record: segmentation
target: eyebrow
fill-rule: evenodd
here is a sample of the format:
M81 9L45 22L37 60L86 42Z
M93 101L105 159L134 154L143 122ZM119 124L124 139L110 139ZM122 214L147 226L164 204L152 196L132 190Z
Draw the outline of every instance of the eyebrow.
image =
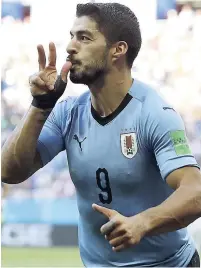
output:
M93 34L88 30L80 30L74 33L78 34L76 35L80 35L85 34L91 37L93 37ZM71 33L69 34L74 35L72 31L69 32ZM98 30L93 30L96 31Z

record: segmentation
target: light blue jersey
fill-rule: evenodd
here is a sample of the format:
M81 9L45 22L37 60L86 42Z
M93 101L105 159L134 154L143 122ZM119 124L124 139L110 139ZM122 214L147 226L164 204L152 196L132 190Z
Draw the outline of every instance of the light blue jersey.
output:
M125 216L133 216L149 208L160 204L174 192L166 182L166 178L172 171L185 166L198 166L190 151L184 130L184 126L181 117L159 96L157 92L140 81L134 80L133 84L124 100L115 112L102 119L91 106L89 91L78 97L68 98L56 105L45 124L40 135L37 149L40 153L44 165L53 159L61 150L66 150L71 177L76 188L79 213L79 242L81 257L85 266L102 266L146 266L151 267L155 266L178 267L185 266L190 262L195 250L194 245L185 229L156 236L145 237L139 244L117 253L113 251L111 246L100 232L100 227L108 221L105 217L92 209L93 203L113 209Z

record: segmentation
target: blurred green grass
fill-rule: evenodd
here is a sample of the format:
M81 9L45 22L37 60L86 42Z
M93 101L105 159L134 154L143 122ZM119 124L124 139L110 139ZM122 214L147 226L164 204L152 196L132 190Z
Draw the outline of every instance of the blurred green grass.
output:
M26 267L83 267L80 257L79 253L79 249L76 247L67 247L45 248L19 248L1 247L1 267L21 267L19 268Z
M83 267L83 265L80 258L79 251L77 247L73 248L69 247L51 248L13 248L1 247L1 267Z

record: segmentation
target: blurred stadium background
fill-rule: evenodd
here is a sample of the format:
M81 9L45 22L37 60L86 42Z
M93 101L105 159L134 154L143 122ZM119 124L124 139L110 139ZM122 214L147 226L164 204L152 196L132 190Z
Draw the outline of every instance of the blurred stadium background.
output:
M2 267L59 267L65 267L82 266L78 251L77 230L78 215L75 192L69 173L65 153L61 153L42 170L38 172L27 181L21 184L13 186L2 185L2 234L1 238L2 252ZM143 37L143 46L138 58L133 67L133 73L135 77L153 85L180 113L185 121L187 134L192 150L201 166L201 40L200 36L201 30L201 1L151 0L124 0L118 1L127 5L136 13L140 21ZM58 52L58 71L66 59L65 48L69 40L69 31L75 15L75 8L77 3L85 3L89 1L43 0L7 0L3 0L1 7L1 126L1 146L7 138L28 108L31 100L27 77L38 70L36 45L42 42L47 50L49 41L55 41ZM201 219L189 226L190 231L198 249L201 254ZM68 88L62 98L68 95L78 95L86 90L85 86L69 83Z

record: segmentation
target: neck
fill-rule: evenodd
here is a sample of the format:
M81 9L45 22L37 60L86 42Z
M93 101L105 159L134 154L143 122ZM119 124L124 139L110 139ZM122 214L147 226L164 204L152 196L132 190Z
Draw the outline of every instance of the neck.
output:
M97 112L102 116L107 116L116 110L125 97L128 92L128 91L132 84L132 80L131 71L127 69L125 71L119 70L117 70L104 76L104 79L100 78L100 80L95 82L94 84L89 86L91 93L91 99L92 105Z

